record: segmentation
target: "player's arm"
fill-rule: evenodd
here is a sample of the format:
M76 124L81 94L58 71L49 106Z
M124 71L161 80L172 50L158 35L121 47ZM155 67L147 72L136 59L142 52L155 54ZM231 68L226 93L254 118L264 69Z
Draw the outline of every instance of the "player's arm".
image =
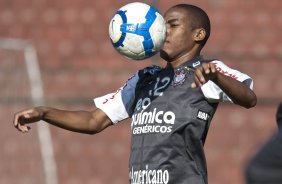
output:
M191 87L193 88L202 86L204 84L209 80L211 80L221 88L235 104L237 104L246 108L250 108L255 106L257 102L257 99L255 93L248 86L241 82L223 74L219 72L216 68L215 64L211 63L203 63L201 67L197 68L195 71L195 82L191 84L193 85Z
M123 120L128 118L132 108L135 96L135 91L136 85L139 79L138 73L129 78L123 87L119 88L115 93L112 93L93 99L97 109L93 111L71 111L61 110L49 107L36 107L21 111L15 114L14 119L14 125L19 131L24 132L28 132L29 129L28 124L36 122L42 120L48 123L61 128L72 131L77 132L89 134L94 134L99 132L103 130L109 126L117 123Z
M102 110L98 109L91 111L69 111L61 110L49 107L35 107L30 109L24 110L15 114L13 123L16 128L23 133L27 132L30 128L26 124L34 123L38 121L42 120L48 123L64 129L76 132L90 134L94 134L99 132L103 130L109 126L113 124L110 119Z

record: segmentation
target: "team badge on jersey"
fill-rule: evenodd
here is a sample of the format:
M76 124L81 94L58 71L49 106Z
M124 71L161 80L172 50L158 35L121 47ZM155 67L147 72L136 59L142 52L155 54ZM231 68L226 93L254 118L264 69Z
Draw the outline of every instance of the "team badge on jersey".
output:
M174 76L174 78L172 84L174 86L182 85L185 81L187 77L188 70L186 68L182 68L177 70L176 69Z

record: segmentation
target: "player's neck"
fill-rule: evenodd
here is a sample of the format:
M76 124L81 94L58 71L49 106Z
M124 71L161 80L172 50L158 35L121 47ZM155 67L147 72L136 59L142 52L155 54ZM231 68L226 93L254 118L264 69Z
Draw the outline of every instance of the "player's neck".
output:
M200 57L200 51L195 51L191 50L191 51L186 53L178 58L177 58L174 60L170 62L173 68L177 68L178 67L184 63L188 61L192 60L198 57Z

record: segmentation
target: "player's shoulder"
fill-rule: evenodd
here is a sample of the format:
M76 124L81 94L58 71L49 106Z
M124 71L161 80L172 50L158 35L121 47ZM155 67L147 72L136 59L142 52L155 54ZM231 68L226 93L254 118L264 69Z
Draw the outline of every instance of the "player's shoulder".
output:
M160 72L163 68L159 67L161 66L153 65L149 65L151 66L148 66L144 68L137 71L137 75L139 79L143 79L151 76L154 76Z
M163 69L159 66L155 65L152 65L148 66L144 68L139 70L138 73L141 74L146 74L153 75L161 71Z
M137 72L135 73L127 80L125 85L135 86L139 81L144 79L145 78L152 76L160 72L163 68L159 67L161 66L153 65L149 65L151 66L148 66L144 68L137 70Z
M232 69L230 67L225 64L222 60L216 59L209 59L211 60L206 60L203 62L211 63L215 64L217 69L227 69L225 70Z
M225 65L223 61L218 59L205 59L201 62L206 63L212 63L221 65Z

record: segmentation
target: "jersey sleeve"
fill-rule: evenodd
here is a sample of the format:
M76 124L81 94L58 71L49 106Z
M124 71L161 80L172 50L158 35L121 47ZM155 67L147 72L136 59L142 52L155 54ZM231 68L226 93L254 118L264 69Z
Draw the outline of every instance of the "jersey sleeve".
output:
M204 84L201 88L202 91L207 100L211 102L228 102L233 103L233 102L223 90L217 85L212 81L208 81L208 82ZM253 89L253 82L252 78L245 74L237 70L232 69L227 66L222 62L217 60L213 60L215 61L210 62L215 64L217 70L225 75L229 76L243 83L249 87L251 89Z
M133 107L132 106L133 103L135 98L135 91L136 85L139 79L138 74L136 74L127 80L127 81L124 86L118 89L115 93L111 93L94 99L94 102L97 108L101 109L102 111L106 113L113 123L115 124L125 119L129 118L131 112Z

